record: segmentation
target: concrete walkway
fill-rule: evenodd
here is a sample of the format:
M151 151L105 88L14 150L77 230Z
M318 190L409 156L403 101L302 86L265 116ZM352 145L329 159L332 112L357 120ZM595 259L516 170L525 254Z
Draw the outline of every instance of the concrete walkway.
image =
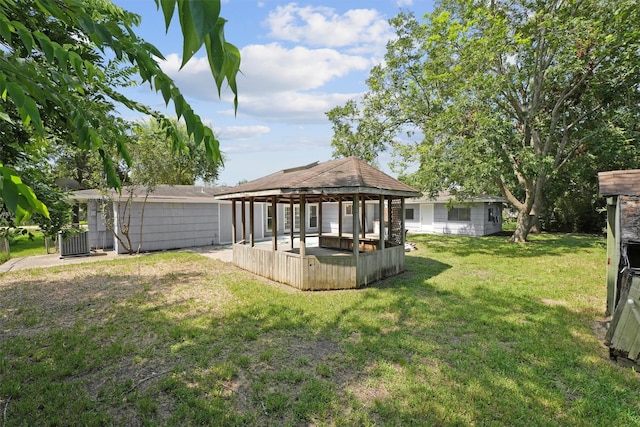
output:
M66 257L61 259L58 254L42 255L9 259L8 261L0 265L0 273L4 272L44 267L60 266L67 265L130 257L130 255L124 254L119 255L112 251L105 251L100 250L92 252L90 256ZM223 245L219 246L212 246L188 248L177 250L177 251L198 253L209 258L216 259L226 262L232 262L232 250L231 245ZM145 254L139 255L144 256Z

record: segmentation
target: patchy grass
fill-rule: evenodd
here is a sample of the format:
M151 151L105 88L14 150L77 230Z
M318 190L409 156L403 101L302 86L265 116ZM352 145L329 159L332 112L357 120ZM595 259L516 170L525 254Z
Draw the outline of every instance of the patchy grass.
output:
M410 236L420 249L408 255L406 273L362 290L306 293L254 277L227 264L186 253L166 253L125 260L0 274L0 410L5 426L69 424L100 425L486 425L545 426L640 425L640 389L635 371L612 364L597 332L605 306L605 243L603 238L566 235L542 235L523 245L508 244L504 237L470 238L443 236Z
M11 252L9 257L13 258L37 255L47 255L44 241L44 237L41 231L32 230L33 239L29 239L28 235L23 235L19 236L11 243L10 248ZM7 261L4 258L2 262Z

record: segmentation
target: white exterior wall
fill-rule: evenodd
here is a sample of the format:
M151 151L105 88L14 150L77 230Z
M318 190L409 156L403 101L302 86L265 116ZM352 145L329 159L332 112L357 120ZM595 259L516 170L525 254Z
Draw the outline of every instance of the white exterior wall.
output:
M90 248L95 249L113 249L113 234L107 227L103 217L103 214L97 200L89 200L87 203L87 219L90 243Z
M215 244L227 244L232 242L232 202L228 201L219 201L220 240ZM254 203L254 240L260 240L265 238L266 234L266 205L263 203ZM237 201L236 204L236 241L242 240L242 203ZM247 200L245 203L245 226L246 240L250 241L250 205Z
M419 232L423 231L421 225L421 205L416 203L405 203L405 228L411 232ZM413 213L414 217L413 219L406 219L406 213L408 209L413 209ZM424 230L425 232L428 230Z
M339 229L339 220L338 213L339 203L335 202L325 202L323 205L323 212L322 225L324 233L338 233ZM366 212L365 216L366 226L366 232L374 232L374 221L378 221L378 201L366 201L365 206ZM351 201L347 202L346 201L342 203L342 229L343 233L352 233L353 227L353 215L345 215L345 206L352 203ZM361 214L361 204L359 207L359 211Z
M440 234L449 234L475 236L483 236L497 233L502 231L502 203L478 203L470 205L461 205L460 207L470 207L470 221L449 221L448 217L449 211L446 203L425 203L419 204L407 203L406 208L414 208L414 220L405 220L406 227L411 232L418 232ZM494 217L490 222L489 218L489 209L492 209ZM426 214L430 218L423 218Z
M142 234L141 251L152 251L211 245L220 243L218 209L218 203L201 203L147 202L144 208L144 217L141 218L143 202L133 202L129 226L132 249L137 251L139 241ZM126 220L125 203L114 203L114 215L118 215L119 221L114 221L116 231L122 237L121 226ZM126 249L114 238L114 249L119 253L127 253ZM142 223L142 233L140 228Z

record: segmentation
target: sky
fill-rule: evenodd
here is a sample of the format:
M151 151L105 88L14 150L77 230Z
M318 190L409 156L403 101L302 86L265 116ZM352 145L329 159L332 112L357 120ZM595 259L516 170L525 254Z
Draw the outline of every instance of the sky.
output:
M383 61L387 41L395 35L387 21L402 11L412 11L419 17L432 10L432 0L333 0L292 2L284 0L223 0L221 14L226 19L225 34L227 40L241 50L241 73L238 77L238 112L234 114L231 92L227 90L219 97L211 75L204 50L198 52L181 71L182 37L176 16L167 34L161 12L157 10L153 0L114 0L116 4L143 17L135 33L159 48L166 60L161 62L161 68L173 79L195 111L216 133L226 160L217 185L234 185L243 180L253 180L280 170L331 159L331 124L324 113L351 99L357 99L367 90L366 81L370 69ZM126 95L175 117L174 111L165 108L161 97L145 85L123 91ZM392 158L386 154L379 159L381 169L393 176L388 164ZM122 116L131 120L143 120L137 113L121 111Z

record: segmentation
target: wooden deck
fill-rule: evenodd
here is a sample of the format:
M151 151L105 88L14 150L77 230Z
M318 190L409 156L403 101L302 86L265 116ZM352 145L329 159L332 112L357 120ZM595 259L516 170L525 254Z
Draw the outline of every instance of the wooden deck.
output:
M272 251L269 247L234 244L233 249L233 263L241 268L269 279L290 285L301 290L329 290L358 288L404 271L405 263L404 247L398 246L387 248L383 251L371 251L359 253L357 257L350 251L320 247L307 247L305 257L300 256L298 249L279 251Z

